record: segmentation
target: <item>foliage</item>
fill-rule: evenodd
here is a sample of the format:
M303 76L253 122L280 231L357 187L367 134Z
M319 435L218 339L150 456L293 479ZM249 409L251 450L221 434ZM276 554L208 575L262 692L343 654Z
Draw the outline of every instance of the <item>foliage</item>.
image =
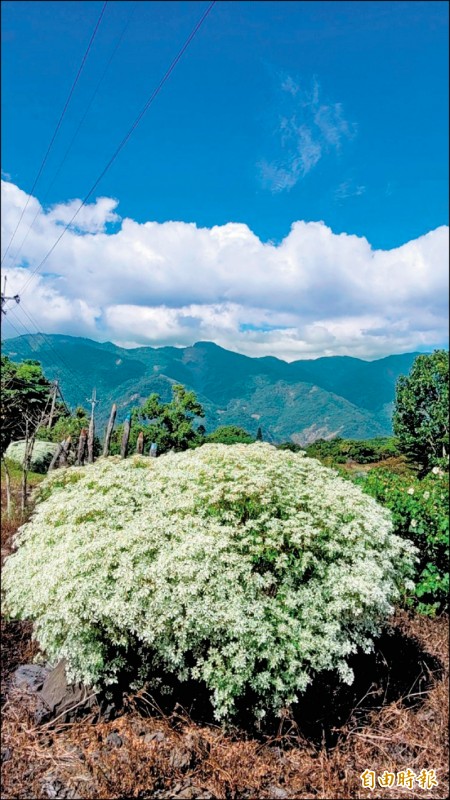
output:
M78 406L72 415L66 414L60 415L52 428L42 427L38 429L38 437L43 440L59 443L71 436L71 449L73 454L77 452L79 438L82 428L88 430L90 422L90 417L87 411L83 407ZM98 436L94 436L94 456L98 456L102 452Z
M422 480L395 475L389 471L379 468L370 471L362 483L363 490L387 507L393 513L394 529L396 534L414 542L419 549L420 559L417 566L416 588L409 602L421 613L431 615L448 609L449 574L448 570L449 548L449 486L445 475L436 466L430 474Z
M25 437L27 420L37 422L39 416L45 409L48 403L51 384L45 377L38 361L28 360L18 364L11 361L7 356L1 355L1 431L0 438L2 454L11 441L20 439Z
M277 449L284 450L288 450L295 453L301 452L305 452L305 448L293 442L287 441L289 442L284 442L277 445L276 444Z
M36 635L50 660L67 657L71 676L92 685L114 683L133 657L142 663L138 683L170 672L181 680L198 679L207 686L218 720L232 715L238 698L249 697L256 716L262 717L267 709L278 711L295 700L319 671L333 669L349 684L354 677L346 659L360 647L368 651L413 573L414 545L393 534L390 512L317 461L261 443L250 445L210 445L158 458L102 459L84 468L62 469L45 479L34 517L19 532L18 550L7 559L4 574L7 613L36 621Z
M36 473L46 473L56 449L57 445L52 442L39 440L35 440L33 446L30 463L30 469ZM24 460L26 440L18 440L10 443L5 453L6 458L18 465L22 465Z
M205 441L209 443L224 444L234 444L239 443L246 444L250 444L254 442L254 437L242 428L235 425L229 425L225 426L220 426L205 438Z
M8 340L4 344L4 352L15 358L40 358L46 374L52 377L58 376L63 393L69 405L76 406L85 394L86 374L94 375L99 402L95 409L99 430L105 430L112 402L126 414L140 401L130 399L135 396L143 399L156 392L164 403L171 400L171 384L175 381L194 391L205 411L205 426L210 432L218 425L235 424L256 435L258 425L262 425L264 441L282 442L294 436L297 443L311 440L311 428L324 438L337 430L342 436L354 439L392 435L390 407L394 400L396 379L401 374L407 374L417 354L396 355L370 362L338 356L298 361L287 363L275 358L252 358L228 351L204 341L188 348L168 347L148 347L128 349L80 338L37 334ZM57 354L71 367L65 370ZM317 425L318 420L324 420L324 425Z
M131 415L131 426L129 442L129 451L135 451L139 433L143 432L144 442L144 450L148 449L152 443L157 443L158 453L164 453L172 449L178 452L202 443L202 436L194 427L195 418L204 416L203 408L198 401L193 391L187 391L181 384L174 384L172 388L172 400L167 403L161 403L159 395L155 393L151 394L141 407L133 409ZM123 425L119 425L115 431L111 440L110 453L119 454L123 432Z
M444 465L448 468L449 436L449 352L444 350L436 350L430 355L418 355L408 376L401 376L397 382L393 421L394 432L398 438L401 450L414 462L418 464L422 474L426 474L433 466Z
M398 445L394 437L382 437L366 440L354 440L337 437L329 440L320 439L305 447L308 456L317 458L328 465L341 464L351 460L361 464L378 462L399 455Z

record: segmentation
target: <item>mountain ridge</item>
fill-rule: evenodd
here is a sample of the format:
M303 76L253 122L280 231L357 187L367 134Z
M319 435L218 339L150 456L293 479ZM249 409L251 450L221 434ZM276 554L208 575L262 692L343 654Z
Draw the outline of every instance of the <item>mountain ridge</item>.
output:
M265 439L276 442L290 440L302 445L317 438L331 438L338 435L348 438L371 438L392 433L390 416L395 395L395 384L400 374L407 374L419 353L395 354L371 361L348 356L333 356L287 362L274 356L251 357L228 350L212 342L200 341L191 346L177 348L172 346L123 348L110 342L97 342L84 337L75 337L62 334L35 334L17 337L3 341L2 352L13 360L31 358L39 360L47 377L58 380L68 404L85 404L89 392L96 386L99 402L96 410L98 430L105 426L112 402L118 405L118 422L122 421L131 407L140 403L152 392L159 393L163 401L170 399L172 385L178 382L195 392L205 411L205 425L209 433L220 424L239 424L253 434L261 427Z

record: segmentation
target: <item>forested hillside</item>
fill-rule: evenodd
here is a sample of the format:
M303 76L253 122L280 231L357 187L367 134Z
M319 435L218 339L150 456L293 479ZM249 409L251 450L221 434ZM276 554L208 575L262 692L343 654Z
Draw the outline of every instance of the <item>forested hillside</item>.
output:
M2 351L15 361L31 358L38 360L49 378L58 379L66 400L72 406L83 405L95 385L99 401L96 411L99 428L105 426L112 402L118 403L118 421L123 420L128 410L156 391L164 401L170 400L172 384L178 383L195 392L205 411L205 428L210 432L220 425L240 425L255 436L258 426L262 428L265 440L276 442L291 440L299 444L306 444L320 438L339 436L359 439L388 435L392 432L391 415L397 377L408 373L417 353L396 355L370 362L348 357L329 357L288 363L274 357L252 358L226 350L210 342L199 342L190 347L141 347L130 349L77 337L38 334L6 340Z

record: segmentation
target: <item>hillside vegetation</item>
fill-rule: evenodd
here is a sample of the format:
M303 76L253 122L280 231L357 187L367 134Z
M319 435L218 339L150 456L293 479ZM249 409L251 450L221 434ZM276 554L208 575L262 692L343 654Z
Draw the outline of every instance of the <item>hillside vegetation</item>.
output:
M96 410L99 430L104 430L112 403L117 403L119 423L132 407L145 401L150 394L157 393L164 403L170 401L172 384L179 384L195 392L205 412L204 423L208 434L220 425L238 425L254 435L261 426L266 441L280 442L288 440L304 445L319 438L341 437L362 439L392 434L391 417L396 382L400 374L407 374L417 354L403 354L369 362L347 357L333 357L288 363L272 357L252 358L228 351L210 342L201 342L186 348L164 347L159 348L143 347L128 349L75 337L36 334L8 340L3 344L3 352L14 360L33 358L40 361L47 377L59 379L66 400L73 406L83 403L95 384L99 401Z

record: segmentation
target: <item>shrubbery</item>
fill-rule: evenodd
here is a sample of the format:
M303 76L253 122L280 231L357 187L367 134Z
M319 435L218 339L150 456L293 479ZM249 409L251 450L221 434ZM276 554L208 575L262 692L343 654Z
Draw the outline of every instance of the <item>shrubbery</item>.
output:
M449 492L448 477L436 467L422 481L416 478L399 476L380 468L369 471L362 483L362 489L392 511L395 533L414 542L419 549L420 560L417 566L416 588L410 602L421 613L432 615L439 611L445 611L448 607L449 575Z
M251 445L211 445L159 458L102 459L88 467L59 470L44 481L41 500L31 521L20 530L18 551L7 559L4 575L7 613L36 621L36 635L50 659L67 658L71 676L92 685L113 684L133 653L141 662L140 682L167 672L183 680L193 677L207 684L218 720L232 715L238 698L253 696L252 707L257 717L269 710L278 711L295 700L317 673L335 668L343 681L353 681L347 658L360 647L368 651L413 572L414 545L393 534L391 514L359 489L313 459L259 443Z
M338 437L328 440L321 439L305 447L308 456L318 458L323 461L328 459L330 464L343 464L350 460L355 461L360 464L371 463L388 459L399 455L399 451L397 441L392 437L382 437L366 440L358 440L344 439Z

